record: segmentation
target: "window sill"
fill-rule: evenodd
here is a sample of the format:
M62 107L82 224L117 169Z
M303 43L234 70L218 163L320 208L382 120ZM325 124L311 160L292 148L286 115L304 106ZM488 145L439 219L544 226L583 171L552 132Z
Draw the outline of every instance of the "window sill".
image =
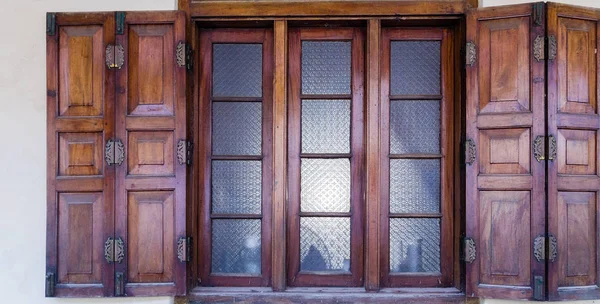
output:
M190 292L188 298L191 304L196 301L202 303L292 303L305 303L309 302L330 303L372 302L383 303L426 303L464 303L466 299L464 293L455 288L389 288L383 289L378 292L368 292L363 288L289 288L283 292L275 292L270 288L236 288L214 287L197 287Z

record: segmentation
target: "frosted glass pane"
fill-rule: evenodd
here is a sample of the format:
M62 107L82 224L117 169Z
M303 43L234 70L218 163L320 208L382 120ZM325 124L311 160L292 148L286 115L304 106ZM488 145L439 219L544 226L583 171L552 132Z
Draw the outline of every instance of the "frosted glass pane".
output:
M212 122L212 151L213 155L261 155L262 147L262 103L258 102L212 102L213 113Z
M301 211L306 212L350 212L350 188L351 184L350 171L350 163L349 159L301 159Z
M391 44L391 72L390 91L392 95L438 95L441 93L440 88L441 78L440 65L441 52L440 54L440 41L393 41Z
M434 100L417 100L413 101L407 100L392 101L390 105L390 153L394 154L425 153L440 154L440 101Z
M349 153L350 149L350 132L351 104L351 100L302 100L302 153Z
M212 161L212 214L261 214L261 186L262 176L261 161Z
M440 219L395 218L390 219L390 272L440 272Z
M301 271L349 271L350 267L350 218L311 218L303 217L300 224L301 266Z
M213 97L262 97L262 44L213 44Z
M414 159L392 159L390 162L390 213L438 213L440 209L440 161L436 159L432 160Z
M347 41L302 41L302 94L351 94L351 42Z
M257 275L261 273L261 220L220 219L212 220L212 273L231 273L250 274Z

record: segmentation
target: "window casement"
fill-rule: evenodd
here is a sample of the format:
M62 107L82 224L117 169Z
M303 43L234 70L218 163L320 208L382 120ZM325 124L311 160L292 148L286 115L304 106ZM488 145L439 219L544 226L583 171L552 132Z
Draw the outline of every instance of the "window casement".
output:
M598 103L600 92L600 10L553 3L535 3L466 10L468 1L306 1L181 1L181 12L48 13L47 17L48 193L46 291L47 297L187 296L190 301L309 302L318 294L322 302L377 301L464 302L466 297L535 300L600 299L599 237L600 131Z

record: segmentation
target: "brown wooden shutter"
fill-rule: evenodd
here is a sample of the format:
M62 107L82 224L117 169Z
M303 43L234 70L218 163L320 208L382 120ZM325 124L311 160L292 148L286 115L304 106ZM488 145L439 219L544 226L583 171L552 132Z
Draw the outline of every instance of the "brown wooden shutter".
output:
M47 45L47 219L46 296L73 297L91 297L110 296L113 292L113 265L107 262L104 252L105 242L111 238L113 229L114 183L115 171L104 151L114 134L114 73L106 67L106 46L114 40L114 15L106 13L70 13L66 14L48 14Z
M597 51L600 40L600 10L551 3L548 7L548 145L546 153L548 158L548 212L549 252L547 256L549 276L549 295L551 300L566 299L587 299L600 298L599 280L598 229L598 208L600 184L599 152L600 142L598 131L600 127L600 121L598 113L598 97L600 93L599 78L599 63Z
M545 268L544 261L538 262L534 256L533 244L536 237L545 233L545 199L544 186L545 164L536 160L534 156L534 142L537 136L544 136L544 60L536 58L534 47L538 36L543 40L544 34L543 3L479 9L468 13L467 26L466 69L467 73L466 146L465 150L466 174L466 227L465 254L467 277L467 296L512 299L543 299Z
M185 249L186 227L186 149L185 28L185 15L181 12L127 12L124 17L124 24L121 29L117 26L116 44L124 49L124 65L116 73L117 82L116 103L116 137L123 142L125 153L123 164L117 167L115 236L122 239L125 247L125 257L123 263L116 265L116 275L121 277L124 283L120 287L118 281L116 288L124 287L124 294L130 296L169 295L185 295L186 254Z

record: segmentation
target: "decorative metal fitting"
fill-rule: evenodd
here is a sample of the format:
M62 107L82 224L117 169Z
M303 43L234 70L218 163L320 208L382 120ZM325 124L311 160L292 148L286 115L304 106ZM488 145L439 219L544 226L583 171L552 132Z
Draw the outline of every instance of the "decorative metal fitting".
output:
M106 260L108 264L110 264L114 262L114 239L111 237L110 237L106 240L104 250L105 260Z
M469 165L471 165L475 162L476 158L476 155L477 151L476 146L473 140L468 138L465 142L465 163Z
M115 245L114 246L114 254L115 256L114 261L117 263L121 264L123 260L125 255L125 251L124 244L123 240L119 237L114 240Z
M55 295L56 285L56 281L55 274L52 272L47 272L45 278L45 297L54 297Z
M555 236L551 234L550 234L548 238L549 240L549 253L548 260L551 262L555 262L558 253L557 250L557 240Z
M184 67L186 64L186 44L182 41L180 41L177 46L176 49L176 57L177 65L180 67Z
M545 260L545 236L543 235L539 235L534 239L533 248L533 252L534 256L538 262L541 262Z
M464 258L465 262L469 264L473 263L476 258L476 246L475 242L472 238L468 237L464 239Z
M184 140L182 139L178 141L177 148L177 155L178 163L181 165L183 165L187 163L187 142Z
M546 159L545 154L545 147L544 136L537 136L534 141L533 147L533 151L535 159L539 162Z
M121 69L124 64L124 50L123 46L119 45L109 45L111 44L107 45L105 53L106 53L106 64L109 69Z
M177 248L177 256L180 262L188 262L192 259L190 259L191 255L191 238L189 237L181 237L178 239Z
M553 135L549 135L548 139L549 151L548 156L548 160L553 161L556 159L557 153L557 144L556 139Z
M472 42L472 41L468 41L466 45L466 64L469 66L473 66L475 63L477 58L476 47L475 43Z
M535 40L534 41L534 58L539 62L545 59L545 37L541 36L537 36Z
M557 54L557 41L555 36L552 35L548 37L548 59L549 61L553 61L556 58Z

